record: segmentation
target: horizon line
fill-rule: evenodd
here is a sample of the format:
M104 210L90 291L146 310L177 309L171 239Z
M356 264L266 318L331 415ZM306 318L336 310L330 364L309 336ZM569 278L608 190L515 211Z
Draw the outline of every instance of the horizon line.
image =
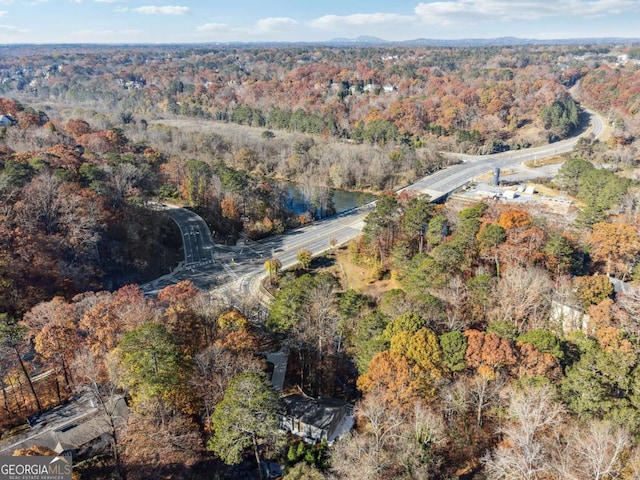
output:
M288 40L224 41L160 42L146 41L132 42L40 42L0 43L0 47L16 47L77 46L167 46L222 45L317 45L338 44L342 45L355 44L376 46L387 45L391 46L421 43L448 44L483 43L490 46L493 42L498 43L502 46L530 44L560 44L584 42L609 43L623 42L628 43L640 43L640 37L615 37L611 36L593 37L571 37L546 39L509 36L491 37L443 38L428 38L422 37L406 40L387 40L373 36L363 35L354 38L340 37L324 40Z

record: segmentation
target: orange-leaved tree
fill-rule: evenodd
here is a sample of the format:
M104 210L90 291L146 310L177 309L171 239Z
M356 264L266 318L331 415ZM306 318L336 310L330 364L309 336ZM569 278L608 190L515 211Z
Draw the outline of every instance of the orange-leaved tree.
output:
M420 372L418 368L412 367L407 358L400 354L388 351L384 351L377 354L371 359L367 372L358 378L357 387L365 393L376 391L380 392L380 400L387 404L407 409L419 396L420 385L419 378Z
M630 273L631 268L640 252L640 241L637 228L631 225L624 223L598 223L593 225L591 234L587 240L591 248L590 253L592 258L596 261L605 265L605 273L609 275L626 275Z

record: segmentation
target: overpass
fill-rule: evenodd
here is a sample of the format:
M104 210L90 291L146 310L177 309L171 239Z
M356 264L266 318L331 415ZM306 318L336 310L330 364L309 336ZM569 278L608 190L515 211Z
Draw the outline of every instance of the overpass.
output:
M227 292L237 290L243 292L256 291L255 285L265 274L264 263L267 259L275 257L281 261L284 269L297 264L297 252L302 249L310 250L314 256L325 252L334 246L350 242L362 232L366 215L374 208L374 203L360 207L260 241L247 241L235 247L214 246L208 229L200 217L185 209L165 206L182 231L186 262L173 272L142 286L147 294L153 295L165 286L189 279L201 290L215 289ZM602 119L593 112L589 112L591 121L589 127L576 137L544 146L480 156L447 153L463 162L435 172L401 189L429 195L433 202L444 198L480 176L497 168L515 167L526 161L548 157L570 152L581 137L592 135L596 138L602 137L605 131Z

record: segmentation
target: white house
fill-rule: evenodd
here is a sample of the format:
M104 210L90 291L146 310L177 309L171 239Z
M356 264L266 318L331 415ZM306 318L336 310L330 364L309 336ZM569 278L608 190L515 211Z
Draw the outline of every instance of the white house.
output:
M373 83L368 83L363 87L363 91L369 93L374 93L375 91L379 91L381 88L381 86L377 84Z
M565 334L576 331L587 331L589 320L589 316L580 307L565 304L553 300L551 305L550 320L560 326Z

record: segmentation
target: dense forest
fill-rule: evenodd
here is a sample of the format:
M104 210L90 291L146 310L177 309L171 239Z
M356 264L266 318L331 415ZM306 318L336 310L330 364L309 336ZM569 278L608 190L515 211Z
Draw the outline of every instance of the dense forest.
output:
M281 466L283 479L611 479L640 477L640 262L640 200L638 140L640 97L640 49L636 46L548 46L413 48L134 46L4 47L0 51L0 307L0 437L11 439L49 409L72 403L89 392L106 419L101 446L78 456L75 474L83 478L260 478L268 461ZM268 261L265 285L271 297L268 307L240 292L202 292L186 280L149 297L138 285L170 271L180 260L181 234L168 216L153 208L153 201L171 202L193 209L206 220L219 244L279 234L331 212L334 188L377 194L360 238L317 258L301 249L296 267L284 272ZM442 204L397 189L454 161L443 152L486 154L552 143L575 134L585 126L584 109L596 110L609 122L606 141L584 136L543 187L573 201L567 213L559 214L532 202L450 200ZM335 444L305 442L278 429L285 405L270 384L266 354L282 348L290 352L284 392L344 400L354 405L355 427ZM294 212L287 201L284 181L297 184L308 200L308 212ZM126 398L126 421L115 406Z
M580 49L553 50L548 48L388 49L342 49L321 47L317 49L165 49L95 50L77 48L67 53L46 52L19 58L5 57L3 64L4 75L0 93L63 107L85 106L99 114L112 110L121 111L123 120L132 120L131 114L143 116L174 114L296 132L329 136L382 145L391 142L419 146L436 137L470 151L486 152L518 147L564 137L577 127L573 103L566 90L589 70L586 65L603 60L579 60ZM553 123L542 119L553 108L561 110ZM531 131L526 125L544 123L544 131Z

